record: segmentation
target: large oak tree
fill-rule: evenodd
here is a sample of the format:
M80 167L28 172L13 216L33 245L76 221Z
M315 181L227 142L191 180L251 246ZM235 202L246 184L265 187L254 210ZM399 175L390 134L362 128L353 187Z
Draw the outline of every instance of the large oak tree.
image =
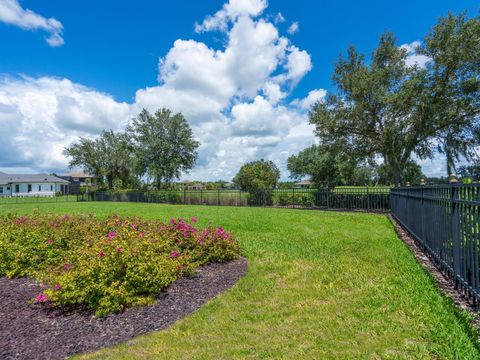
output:
M399 184L413 155L423 158L432 157L437 149L445 151L450 165L458 154L469 156L469 151L475 143L474 133L478 127L480 108L480 68L479 64L480 44L480 31L479 18L467 19L462 15L456 16L451 15L438 22L417 52L429 58L425 67L409 64L407 50L399 46L393 34L387 33L382 36L378 46L368 61L351 46L346 57L341 56L335 67L333 81L337 91L327 95L325 101L315 104L310 113L310 122L316 126L316 133L324 146L332 146L340 141L354 157L370 160L380 156L391 174L393 184Z

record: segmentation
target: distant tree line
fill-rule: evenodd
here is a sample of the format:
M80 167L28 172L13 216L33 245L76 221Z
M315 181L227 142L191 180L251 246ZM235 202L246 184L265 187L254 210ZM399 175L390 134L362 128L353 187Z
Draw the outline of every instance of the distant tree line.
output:
M102 180L108 189L140 188L143 182L157 189L179 178L181 174L187 172L193 168L198 156L197 150L200 143L194 139L192 131L187 121L181 113L174 113L164 107L153 114L144 109L138 116L133 119L124 132L103 131L97 139L82 138L65 149L64 154L70 158L69 167L79 167Z
M433 157L437 151L445 155L448 178L453 174L460 156L471 161L480 140L480 17L468 18L464 15L450 15L440 19L416 49L416 54L423 56L428 60L424 66L409 63L409 55L406 49L398 45L395 36L389 32L381 36L378 46L368 60L353 47L348 48L346 56L341 55L336 64L332 79L336 89L312 107L309 115L310 123L314 125L319 142L288 159L288 168L294 178L310 177L317 185L331 187L345 183L349 185L377 178L378 183L396 184L419 181L422 175L413 158L425 159ZM478 167L460 168L459 172L478 175ZM383 165L377 165L379 158Z

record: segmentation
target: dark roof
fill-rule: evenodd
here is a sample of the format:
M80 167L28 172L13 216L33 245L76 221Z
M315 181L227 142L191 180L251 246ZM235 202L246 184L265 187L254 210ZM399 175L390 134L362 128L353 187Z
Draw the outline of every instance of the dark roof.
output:
M58 183L69 183L68 181L58 178L58 177L46 174L10 174L0 173L0 184L19 183L49 183L53 182Z

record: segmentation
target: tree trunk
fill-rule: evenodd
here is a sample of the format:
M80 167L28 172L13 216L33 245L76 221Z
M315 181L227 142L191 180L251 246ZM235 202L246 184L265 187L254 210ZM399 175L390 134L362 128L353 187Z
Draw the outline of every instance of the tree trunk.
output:
M161 190L161 186L162 182L160 177L157 177L155 180L155 187L157 190Z
M451 151L449 146L447 145L445 150L446 158L446 162L447 176L448 180L453 174L454 164L454 160L453 155Z

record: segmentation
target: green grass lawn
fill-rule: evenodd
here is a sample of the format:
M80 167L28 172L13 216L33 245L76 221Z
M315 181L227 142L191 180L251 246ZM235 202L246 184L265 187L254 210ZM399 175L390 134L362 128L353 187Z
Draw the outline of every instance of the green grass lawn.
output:
M36 209L58 213L95 213L101 216L113 213L124 215L138 215L146 218L199 217L201 226L211 222L234 232L240 240L244 254L249 260L249 273L233 288L211 301L197 312L164 331L155 332L84 357L115 359L147 358L198 359L270 358L291 359L358 358L382 358L469 359L480 358L476 336L469 324L468 317L456 310L446 298L440 294L431 278L421 267L396 235L390 221L384 216L367 214L278 209L193 206L120 203L89 203L67 203L0 205L0 215L11 212L27 213Z

